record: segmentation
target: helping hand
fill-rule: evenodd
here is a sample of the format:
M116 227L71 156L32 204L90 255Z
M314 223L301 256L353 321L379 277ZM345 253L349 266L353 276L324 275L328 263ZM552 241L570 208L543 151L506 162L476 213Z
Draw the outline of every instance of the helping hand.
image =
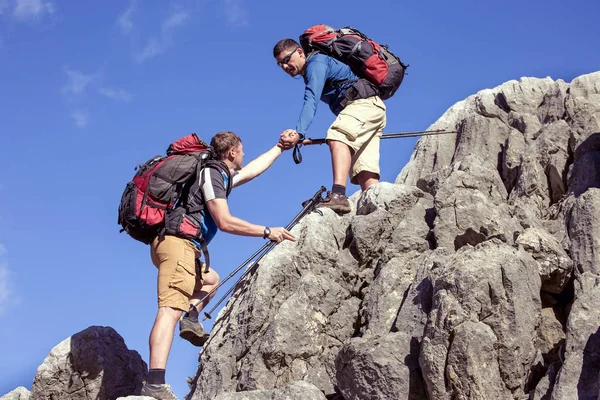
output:
M284 150L288 150L293 148L298 143L300 139L300 135L293 129L286 129L280 134L280 138L278 146Z

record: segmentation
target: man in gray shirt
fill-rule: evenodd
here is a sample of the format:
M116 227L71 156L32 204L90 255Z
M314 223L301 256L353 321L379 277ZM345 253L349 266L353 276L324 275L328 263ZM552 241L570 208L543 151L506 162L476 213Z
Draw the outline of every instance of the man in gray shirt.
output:
M219 284L219 275L212 269L198 273L196 267L196 263L201 254L200 244L190 240L167 234L162 237L155 238L151 245L151 257L154 264L158 269L158 312L149 338L150 352L149 373L148 382L143 386L141 394L159 399L177 399L170 386L165 381L165 371L177 321L180 320L180 336L197 346L202 346L209 336L198 321L198 314L209 302L210 298L195 306L197 302ZM198 179L191 187L188 201L203 205L200 221L196 221L197 227L201 227L203 240L208 244L219 230L236 235L262 237L278 242L285 240L295 241L295 237L283 227L270 228L263 225L257 225L231 215L227 201L230 187L236 187L248 182L264 172L283 152L292 146L279 143L242 168L244 154L241 139L232 132L220 132L212 138L211 145L215 151L219 162L209 164L202 170Z

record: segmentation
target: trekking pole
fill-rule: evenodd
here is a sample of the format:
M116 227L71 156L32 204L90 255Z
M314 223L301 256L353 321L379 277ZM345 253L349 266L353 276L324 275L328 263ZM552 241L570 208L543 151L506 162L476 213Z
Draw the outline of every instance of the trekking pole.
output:
M266 252L265 250L240 277L237 282L233 285L209 311L204 313L203 322L207 319L212 319L211 315L225 299L235 290L238 283L246 276L254 271L260 260L274 248L279 243L272 241L267 244ZM322 194L327 190L323 185L315 194L312 198L302 203L303 208L285 228L287 230L291 229L322 200ZM213 289L210 293L204 296L196 305L200 303L218 288L222 283L220 285ZM233 275L241 269L244 264L240 266L230 275Z
M190 310L196 307L211 295L215 292L238 272L258 255L274 243L269 241L258 250L231 273L214 288L195 303L190 306ZM303 208L290 223L285 229L288 230L295 225L300 218L302 218L310 206L309 204L316 204L322 197L322 193L326 191L325 187L322 186L316 194L309 200L303 202ZM260 257L264 256L264 254Z
M421 131L399 132L386 134L382 134L381 139L388 139L399 138L414 137L436 135L445 134L460 133L456 131L434 130L427 130L425 131ZM294 149L293 156L295 163L298 164L302 162L302 156L300 152L300 147L303 145L320 145L326 143L326 139L324 138L315 139L307 138L297 144Z
M251 261L259 254L263 251L268 248L271 243L270 241L266 243L258 250L251 256L246 260L237 268L224 279L215 287L194 304L190 306L190 310L196 307L200 304L207 298L215 292L245 266Z

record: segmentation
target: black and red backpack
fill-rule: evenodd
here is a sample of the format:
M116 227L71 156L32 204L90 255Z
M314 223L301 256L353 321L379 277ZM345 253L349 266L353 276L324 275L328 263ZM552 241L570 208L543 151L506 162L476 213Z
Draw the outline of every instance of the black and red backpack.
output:
M407 65L403 64L399 58L389 50L387 46L378 44L356 29L349 27L336 30L326 25L316 25L306 30L300 37L300 43L306 56L313 52L317 51L334 58L348 65L356 75L369 81L379 87L381 99L385 100L391 98L402 83Z
M227 174L228 178L227 196L231 189L231 180L229 176L229 170L224 163L218 161L212 148L193 133L177 140L168 147L165 156L159 155L136 167L137 172L131 181L125 187L118 210L118 222L122 227L121 232L125 231L133 238L148 245L160 234L168 234L197 241L203 244L200 213L203 209L203 203L196 193L190 194L190 190L194 185L198 191L197 179L202 169L209 165L214 165Z

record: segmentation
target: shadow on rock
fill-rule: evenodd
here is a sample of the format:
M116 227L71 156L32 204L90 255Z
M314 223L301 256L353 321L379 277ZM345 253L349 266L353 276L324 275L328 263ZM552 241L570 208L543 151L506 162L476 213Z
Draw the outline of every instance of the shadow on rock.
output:
M589 337L583 352L583 358L582 371L577 385L578 397L580 399L590 399L597 400L600 394L600 327L596 332Z

